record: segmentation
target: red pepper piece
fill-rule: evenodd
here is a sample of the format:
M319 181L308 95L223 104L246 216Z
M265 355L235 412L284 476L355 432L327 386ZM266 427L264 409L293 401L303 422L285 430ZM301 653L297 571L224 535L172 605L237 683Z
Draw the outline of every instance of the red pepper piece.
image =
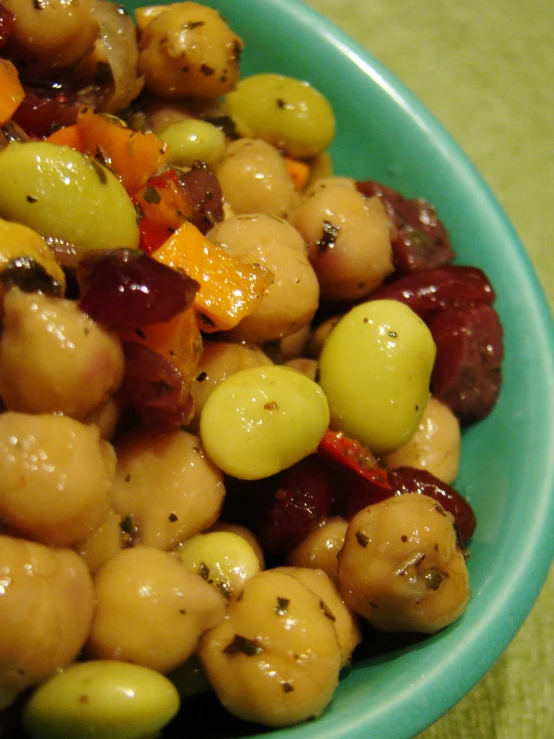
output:
M140 233L139 248L150 256L165 243L165 242L174 232L174 228L165 227L153 222L143 216L139 222L139 231Z
M392 490L385 470L379 466L376 458L369 450L359 442L348 437L342 432L327 430L324 435L317 449L318 454L325 458L351 470L366 480L386 490Z

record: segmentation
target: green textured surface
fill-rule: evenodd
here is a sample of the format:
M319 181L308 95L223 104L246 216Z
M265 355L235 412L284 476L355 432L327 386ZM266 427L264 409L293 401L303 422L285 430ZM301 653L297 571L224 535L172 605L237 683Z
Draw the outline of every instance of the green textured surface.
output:
M327 16L395 73L442 122L477 166L510 217L533 263L552 308L554 304L554 62L554 3L550 0L532 0L528 3L511 0L466 0L462 3L434 0L307 0L307 4ZM554 569L523 628L494 667L463 700L417 739L552 739L554 735Z

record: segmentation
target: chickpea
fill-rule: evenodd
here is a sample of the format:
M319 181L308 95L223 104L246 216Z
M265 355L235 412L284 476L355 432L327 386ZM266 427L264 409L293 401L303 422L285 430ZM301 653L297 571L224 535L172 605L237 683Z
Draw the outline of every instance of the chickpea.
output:
M298 194L288 172L282 155L271 145L260 139L241 138L231 142L226 148L223 157L215 170L225 199L236 214L251 214L260 213L284 219L298 204Z
M109 492L115 472L115 455L110 443L100 439L98 428L87 426L69 417L54 415L33 415L5 412L0 415L0 517L14 532L53 546L70 546L90 535L102 522L109 512L110 500Z
M453 524L453 517L432 499L424 495L406 493L368 507L356 514L350 521L343 546L338 556L338 579L340 591L347 605L366 619L376 628L385 631L409 631L433 633L455 621L465 610L469 597L469 579L464 552L459 543Z
M2 535L0 539L0 632L3 636L0 640L0 710L6 707L17 694L54 673L57 669L65 667L76 659L88 635L94 608L94 595L91 577L85 564L76 553L68 549L57 549L33 542Z
M289 336L310 323L317 309L319 296L319 284L315 273L308 260L303 240L296 230L286 222L263 214L249 216L238 216L223 221L208 233L209 238L234 256L249 262L264 265L273 275L273 281L265 292L256 311L242 320L238 326L229 332L229 336L236 340L259 344Z
M15 56L24 63L26 67L30 66L40 73L47 73L55 70L73 67L91 51L99 32L99 27L94 12L94 0L81 0L77 3L66 0L50 0L44 3L21 0L3 0L2 6L15 17L13 27L10 32L10 42L14 48Z
M225 101L225 110L234 121L240 137L261 138L294 157L303 158L311 158L325 151L335 136L335 119L333 111L327 99L318 91L308 83L282 75L265 73L254 75L241 80L234 91L228 94Z
M312 332L311 325L306 325L301 328L291 335L283 337L278 343L278 354L283 362L291 359L295 359L304 357L311 337Z
M82 312L74 301L53 298L39 293L25 293L15 288L9 291L4 300L4 328L0 340L0 393L7 409L32 413L62 413L82 420L98 406L105 402L121 383L124 372L124 357L121 343L116 335L99 325Z
M227 619L202 637L198 654L213 688L226 709L240 718L272 727L283 727L320 715L330 701L337 684L341 661L341 654L334 623L320 596L295 577L283 572L266 569L245 582L241 597L230 604Z
M341 667L347 666L350 662L354 650L361 640L361 633L356 615L351 612L345 604L336 586L322 569L291 566L280 566L275 571L291 575L303 583L319 596L333 621L342 656L341 661Z
M260 479L277 473L315 451L328 425L329 415L327 402L318 385L295 370L281 366L271 365L250 368L230 376L215 388L204 406L200 421L200 433L206 450L211 459L226 473L242 479Z
M319 278L322 297L327 300L360 300L367 296L381 284L386 276L393 271L392 252L390 241L388 220L384 209L378 198L365 198L353 188L340 181L319 188L315 182L312 192L295 211L291 216L291 222L298 229L309 246L309 258Z
M239 371L256 366L272 364L271 360L259 347L247 344L217 341L205 341L196 376L191 390L194 401L195 411L193 426L197 429L201 412L209 395L218 384L227 377Z
M114 659L130 662L163 672L175 669L186 661L196 649L199 638L206 629L215 627L224 619L226 604L225 598L199 576L190 572L176 555L152 547L138 546L122 550L106 562L94 575L94 585L97 605L86 648L88 655L95 659Z
M132 101L138 97L144 86L144 78L138 74L138 49L136 29L132 17L120 5L108 0L93 0L93 10L100 28L98 37L90 54L83 58L74 72L73 78L79 90L85 89L85 95L88 104L93 105L96 111L112 114L117 114L129 106Z
M299 372L314 382L317 381L318 373L318 364L317 360L309 358L300 357L288 360L283 365Z
M108 398L89 413L83 421L88 424L95 424L99 429L101 437L109 441L114 437L123 413L127 406L127 401L123 392L114 394Z
M97 660L73 665L63 672L56 675L37 689L25 706L23 714L23 725L32 739L62 736L66 739L80 739L84 736L97 736L106 739L143 739L147 736L157 736L159 731L177 714L180 702L177 690L168 679L156 671L137 665L105 660Z
M118 461L111 493L113 507L130 525L134 530L136 540L143 544L169 550L184 539L202 531L212 525L218 517L225 493L222 474L206 457L200 439L191 433L181 430L155 435L142 429L120 437L115 444Z
M97 529L85 539L77 544L73 547L85 561L91 573L96 572L101 565L117 553L123 547L123 532L121 526L122 521L120 516L110 509L107 516Z
M333 582L338 583L338 554L344 543L348 522L340 517L331 517L323 521L299 544L287 553L286 564L292 566L305 568L309 567L323 570Z
M148 23L139 35L139 71L144 75L146 88L160 97L175 98L188 96L214 98L222 95L233 89L240 75L239 60L243 42L229 27L217 11L194 2L172 3Z
M457 477L459 466L461 442L460 424L458 419L446 405L434 397L430 397L417 430L411 439L407 444L388 454L384 455L381 459L391 469L396 467L407 466L427 470L444 482L451 484Z
M338 315L330 318L319 324L313 332L309 342L308 351L309 356L317 359L319 356L325 342L332 330L342 317L342 315Z
M349 177L335 175L331 173L327 173L311 180L307 185L304 192L304 198L306 199L310 197L320 190L330 187L341 186L348 188L353 191L356 191L356 179Z

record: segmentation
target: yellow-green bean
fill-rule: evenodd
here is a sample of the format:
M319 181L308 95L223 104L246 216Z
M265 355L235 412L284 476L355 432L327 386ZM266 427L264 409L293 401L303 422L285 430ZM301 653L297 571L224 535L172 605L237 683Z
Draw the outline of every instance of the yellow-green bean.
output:
M167 163L176 166L191 167L195 162L200 161L211 167L215 166L223 155L226 143L225 135L221 129L206 121L200 119L188 118L171 124L159 134L159 138L168 145Z
M97 739L140 739L154 734L166 725L177 713L180 702L179 695L173 683L160 673L145 667L128 663L106 660L100 660L75 664L38 687L25 706L23 713L24 728L33 739L82 739L86 736L93 736Z
M225 97L225 107L227 112L234 121L238 132L242 137L261 138L294 157L303 158L313 157L325 151L334 138L335 132L335 119L333 111L327 99L317 90L305 82L279 74L267 73L246 77L239 82L235 89Z
M260 479L276 473L290 466L316 450L329 421L329 411L326 398L316 383L291 368L275 365L249 368L230 376L219 384L208 398L201 414L200 429L204 447L211 458L223 471L240 479Z
M415 433L429 398L429 382L436 352L436 348L430 332L422 320L406 305L394 300L374 300L355 307L338 322L325 341L319 359L319 381L329 401L332 425L363 443L376 453L391 451L405 444Z
M33 229L46 238L72 244L79 251L97 249L136 248L140 239L135 208L122 185L113 173L95 160L71 148L44 141L22 142L12 142L0 154L0 216L23 224Z

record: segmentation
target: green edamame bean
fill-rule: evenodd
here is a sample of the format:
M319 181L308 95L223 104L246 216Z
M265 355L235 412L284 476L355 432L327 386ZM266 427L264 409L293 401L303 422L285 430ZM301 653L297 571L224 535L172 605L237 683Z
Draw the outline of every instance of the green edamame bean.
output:
M234 90L226 96L224 103L227 114L234 120L239 135L250 138L260 138L277 147L283 149L291 156L301 158L310 158L325 151L335 136L335 119L333 111L327 99L318 91L308 83L278 74L267 73L255 75L242 79Z
M262 479L292 465L315 450L329 422L329 411L326 398L318 385L297 371L284 366L268 365L249 368L229 376L216 387L208 398L201 414L200 431L205 449L214 462L226 473L242 479Z
M135 209L123 186L110 170L93 159L70 148L43 141L13 142L0 153L0 216L27 225L45 237L72 244L80 251L95 249L134 248L138 247L139 233Z
M33 739L81 739L86 736L93 736L97 739L141 739L153 735L165 726L178 712L180 701L178 691L170 680L160 673L145 667L123 662L101 660L74 664L38 687L25 706L23 713L24 728Z
M332 426L357 439L376 453L391 451L405 444L415 434L429 397L429 383L436 352L436 348L430 332L422 320L406 305L394 300L375 300L357 306L339 320L325 341L319 359L319 382L327 397L330 406Z
M171 165L189 167L199 160L211 167L215 166L222 157L225 149L226 141L223 131L209 122L198 119L191 118L172 123L159 134L159 138L168 145L167 163Z

